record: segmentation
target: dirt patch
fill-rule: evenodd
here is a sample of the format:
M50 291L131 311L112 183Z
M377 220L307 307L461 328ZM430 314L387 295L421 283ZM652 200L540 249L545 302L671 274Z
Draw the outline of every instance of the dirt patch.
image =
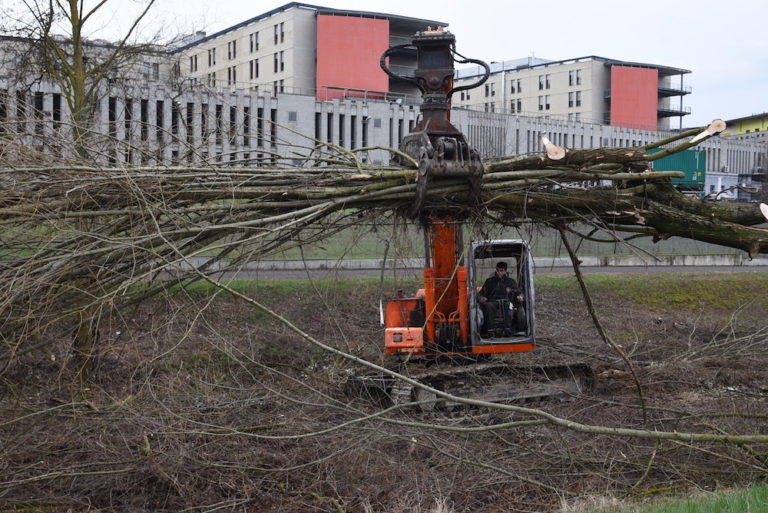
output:
M3 375L0 469L0 497L6 506L79 511L179 511L187 508L269 512L556 511L562 502L586 494L616 496L679 492L748 483L765 477L768 460L763 445L638 438L575 431L534 421L539 417L526 411L468 409L450 412L383 411L377 406L343 396L341 386L347 362L310 344L283 323L229 296L175 295L143 304L137 311L103 320L102 341L92 386L82 394L73 390L69 330L47 333L50 343L16 361ZM538 351L511 358L519 363L588 362L597 375L594 391L570 400L523 405L583 425L655 431L741 434L760 433L768 414L768 332L759 303L734 310L652 306L597 285L594 300L602 323L635 364L644 394L645 415L630 373L620 358L599 338L576 289L545 285L538 289L537 314ZM375 281L325 285L288 295L291 286L262 287L252 293L314 338L377 363L381 361L377 302L384 292Z

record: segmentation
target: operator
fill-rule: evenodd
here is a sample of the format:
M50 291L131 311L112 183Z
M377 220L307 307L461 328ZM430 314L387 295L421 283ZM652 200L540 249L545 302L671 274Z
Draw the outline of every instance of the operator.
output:
M508 276L508 267L506 262L501 261L496 264L495 274L487 279L478 294L478 300L481 305L486 325L493 318L494 312L494 306L489 301L493 302L499 300L509 299L515 306L523 303L524 297L515 280ZM509 322L505 315L505 323Z

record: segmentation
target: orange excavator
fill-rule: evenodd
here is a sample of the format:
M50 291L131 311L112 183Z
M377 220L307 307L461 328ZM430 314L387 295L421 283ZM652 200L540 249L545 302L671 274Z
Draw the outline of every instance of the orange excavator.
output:
M591 383L591 370L584 365L513 366L487 356L534 351L535 330L533 262L528 243L522 240L487 240L471 242L465 249L462 232L466 212L457 207L425 206L429 185L447 179L464 179L469 182L470 198L479 199L484 168L477 152L470 148L462 133L450 122L451 97L455 92L484 84L491 72L483 61L465 58L456 53L454 35L441 29L416 33L410 44L391 47L381 57L380 66L391 77L414 83L422 91L421 120L403 140L400 149L419 164L416 196L408 214L420 220L427 240L424 286L411 298L400 292L382 308L382 320L385 327L384 353L405 362L397 370L433 388L459 396L495 401L515 401L544 398L561 392L578 393ZM444 407L449 405L418 387L403 383L389 376L354 375L347 380L348 393L382 396L395 403L416 401L423 407ZM514 293L493 297L479 296L479 285L499 264L503 261L516 284ZM416 52L417 67L412 77L398 76L387 67L387 57L402 51ZM486 71L475 84L453 88L454 62L479 64Z

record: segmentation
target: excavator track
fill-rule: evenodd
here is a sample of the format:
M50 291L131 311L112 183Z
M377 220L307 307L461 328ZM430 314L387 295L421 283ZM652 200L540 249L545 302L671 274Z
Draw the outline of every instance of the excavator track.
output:
M432 366L406 373L408 377L432 388L460 398L497 403L526 403L579 396L592 388L594 379L592 369L584 364L577 364L516 366L503 363L486 363L460 366ZM368 398L386 406L412 404L422 411L459 409L468 407L460 400L454 401L441 397L430 391L386 375L351 374L346 381L345 390L348 396Z

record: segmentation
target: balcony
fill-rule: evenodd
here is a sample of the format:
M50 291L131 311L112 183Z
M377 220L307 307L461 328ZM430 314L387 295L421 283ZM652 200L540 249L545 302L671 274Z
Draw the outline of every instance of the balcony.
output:
M658 97L663 98L661 97L682 96L687 94L691 94L692 90L691 86L673 86L675 85L666 86L660 85L658 89Z
M681 116L688 115L691 113L691 108L682 106L680 107L667 106L661 107L661 105L658 109L658 117L661 118Z

